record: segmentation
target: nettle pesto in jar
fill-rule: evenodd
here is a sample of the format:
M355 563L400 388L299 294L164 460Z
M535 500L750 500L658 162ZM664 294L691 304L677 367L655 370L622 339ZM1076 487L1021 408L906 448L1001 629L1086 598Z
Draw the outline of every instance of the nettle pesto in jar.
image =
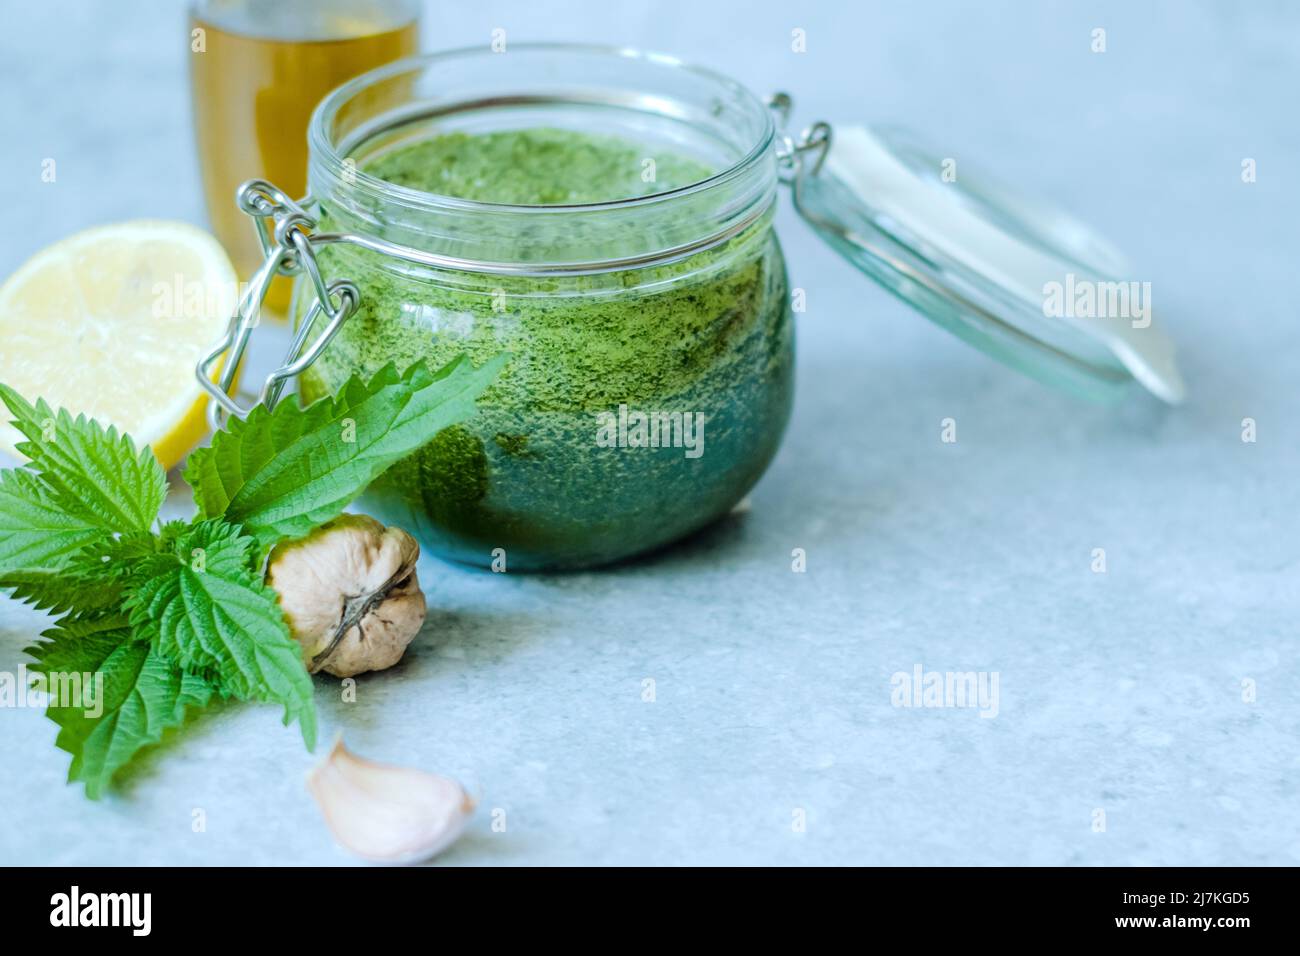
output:
M477 366L504 352L510 359L467 423L441 431L423 450L390 469L371 488L361 509L413 532L430 552L458 561L517 570L593 566L668 544L726 513L760 477L779 445L791 404L793 345L784 262L771 227L771 205L754 202L755 214L696 251L641 265L583 270L580 274L512 274L413 262L354 244L329 245L317 255L326 277L348 277L360 290L360 305L299 383L308 401L333 392L354 372L371 373L392 361L401 369L420 360L435 370L463 353ZM525 261L541 244L598 264L620 242L666 245L677 241L680 221L720 202L709 195L718 167L675 148L610 133L539 125L482 131L456 130L401 136L356 160L356 169L394 191L397 201L367 207L365 223L345 201L318 200L319 232L365 233L441 249L443 231L463 230L476 257L493 262ZM425 193L438 199L436 214L413 220L406 210ZM309 297L300 284L295 311L300 322ZM506 228L495 224L496 209L510 215ZM625 218L613 229L606 220L614 214Z

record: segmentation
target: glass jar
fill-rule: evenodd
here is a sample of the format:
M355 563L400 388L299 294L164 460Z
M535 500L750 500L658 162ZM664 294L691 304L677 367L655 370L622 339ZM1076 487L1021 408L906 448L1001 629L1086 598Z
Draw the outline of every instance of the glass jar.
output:
M320 235L345 234L426 254L423 262L374 244L324 243L315 256L325 276L346 276L359 290L359 305L299 382L307 401L335 392L350 375L422 361L435 370L463 353L478 365L505 351L511 358L470 421L450 428L376 481L359 508L414 532L435 555L482 565L503 553L510 569L569 568L610 562L672 542L726 513L757 481L776 452L790 412L793 382L793 339L785 264L771 224L777 179L773 120L764 103L728 79L663 58L567 46L457 52L402 61L346 84L321 102L310 127L309 188ZM717 171L703 181L638 197L583 204L511 205L454 198L393 184L365 171L379 157L433 136L530 128L609 133L645 147L648 160L668 149ZM316 296L310 278L300 279L293 312L300 326ZM309 337L320 335L329 317L320 314Z
M283 364L267 378L259 400L272 405L294 376L307 401L335 392L350 375L421 362L436 369L464 353L477 365L506 352L510 361L466 423L443 431L372 484L362 508L416 533L431 552L462 562L520 569L576 568L611 562L669 543L727 512L761 476L780 443L791 407L794 349L786 270L771 223L778 183L785 184L802 219L849 263L937 324L1018 371L1088 399L1112 400L1140 386L1169 403L1185 392L1171 342L1151 319L1149 302L1120 253L1069 214L1019 195L963 158L962 166L900 129L815 123L798 137L786 134L791 98L778 92L764 102L732 80L667 57L611 48L544 44L455 51L398 61L347 83L322 100L310 123L307 209L267 182L245 182L238 203L255 220L265 257L223 338L198 365L198 379L213 397L212 421L247 412L228 394L272 277L298 273L293 311L297 333ZM609 158L592 144L555 154L553 138L508 139L521 129L633 144L620 169L637 162L643 177L613 198L589 195L583 180ZM513 142L498 163L450 161L408 182L401 158L461 134L464 140ZM444 185L491 186L512 197L523 167L551 186L505 204Z

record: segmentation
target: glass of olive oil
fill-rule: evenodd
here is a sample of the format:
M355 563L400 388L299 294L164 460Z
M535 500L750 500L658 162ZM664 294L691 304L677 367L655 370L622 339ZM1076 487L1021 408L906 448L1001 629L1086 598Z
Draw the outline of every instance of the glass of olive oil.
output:
M312 111L325 94L348 79L390 61L414 53L418 45L418 3L414 0L195 0L190 11L191 81L196 141L208 211L213 231L228 251L242 279L247 279L263 258L250 220L234 204L238 185L249 178L266 178L296 198L305 193L307 156L306 130ZM292 283L281 277L272 285L265 303L273 312L286 312Z

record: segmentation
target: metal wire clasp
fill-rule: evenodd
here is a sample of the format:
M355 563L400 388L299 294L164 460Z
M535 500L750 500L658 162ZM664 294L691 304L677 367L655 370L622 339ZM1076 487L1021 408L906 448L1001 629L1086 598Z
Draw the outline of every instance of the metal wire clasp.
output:
M361 297L354 283L342 279L326 284L317 263L310 232L318 222L277 187L263 180L249 180L241 185L236 196L240 209L253 218L265 259L254 272L221 340L196 364L196 379L212 399L208 409L208 421L215 430L223 427L230 414L243 418L256 406L242 408L231 393L238 366L246 350L254 328L259 324L263 301L275 275L295 275L305 271L311 281L315 297L279 367L267 376L256 402L272 408L279 399L287 382L312 364L356 309ZM321 312L328 320L324 331L308 346L306 340ZM224 354L225 358L219 378L213 381L213 370Z
M766 98L767 106L776 114L778 175L781 181L790 187L792 200L796 212L807 222L824 235L837 236L855 245L863 245L857 237L848 235L841 225L819 214L807 200L806 191L809 181L821 172L832 145L832 126L824 121L819 121L804 130L797 139L786 131L794 103L788 93L776 92Z
M776 114L777 140L776 154L781 182L797 186L799 178L803 175L815 175L820 172L830 148L833 130L828 122L820 121L805 129L797 139L787 129L793 108L793 98L786 92L775 92L766 98L767 106Z

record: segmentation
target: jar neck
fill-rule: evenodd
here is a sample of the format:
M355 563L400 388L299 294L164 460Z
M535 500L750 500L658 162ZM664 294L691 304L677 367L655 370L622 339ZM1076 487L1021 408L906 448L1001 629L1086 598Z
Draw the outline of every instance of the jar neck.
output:
M584 274L666 264L717 246L769 221L778 181L772 119L760 100L732 81L661 58L599 48L542 45L512 48L507 57L476 50L413 58L373 71L336 90L318 107L310 128L309 192L321 212L323 232L345 234L390 254L402 249L424 264L484 273L529 275ZM700 182L649 196L580 205L512 205L461 199L397 185L366 173L367 159L378 151L448 130L487 131L533 124L574 128L598 116L602 130L667 138L700 155L717 172ZM449 68L458 80L447 94Z

